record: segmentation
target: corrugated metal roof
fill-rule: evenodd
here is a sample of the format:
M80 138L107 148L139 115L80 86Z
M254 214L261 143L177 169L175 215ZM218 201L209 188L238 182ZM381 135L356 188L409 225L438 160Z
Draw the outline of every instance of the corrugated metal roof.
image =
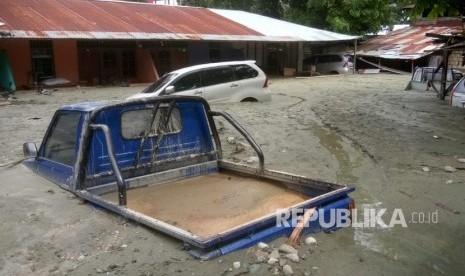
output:
M212 11L222 16L238 23L246 26L266 36L279 37L284 41L306 41L310 42L317 41L334 41L355 40L357 37L332 32L308 27L284 21L247 12L232 10L210 9Z
M227 40L244 41L323 41L346 40L354 39L354 37L323 31L248 13L241 12L213 10L202 8L174 6L166 6L129 2L85 0L0 0L0 21L6 24L0 28L0 37L39 39L129 39L146 40L153 39L176 40L206 40L223 41ZM236 18L235 14L241 14L240 18ZM266 24L268 28L261 26Z
M459 26L415 26L394 31L390 34L374 38L369 40L360 46L357 52L358 55L380 57L390 59L403 59L414 60L426 55L430 54L432 50L439 49L445 45L441 43L435 43L435 39L431 37L425 37L426 33L429 33L441 35L451 35L461 33L463 27Z

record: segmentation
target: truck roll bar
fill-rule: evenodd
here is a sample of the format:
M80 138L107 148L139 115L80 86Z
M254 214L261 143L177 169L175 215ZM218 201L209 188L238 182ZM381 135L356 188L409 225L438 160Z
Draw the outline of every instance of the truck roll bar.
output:
M115 157L111 135L108 125L98 124L90 124L90 128L94 130L102 130L104 134L107 146L108 155L114 174L116 178L118 189L118 201L120 206L126 206L127 204L126 184L124 179L119 168Z
M256 142L246 130L240 125L237 122L231 115L226 112L214 111L209 111L209 113L213 116L220 116L224 118L246 139L255 151L257 153L259 160L259 168L262 173L264 170L264 156L262 151L258 144Z

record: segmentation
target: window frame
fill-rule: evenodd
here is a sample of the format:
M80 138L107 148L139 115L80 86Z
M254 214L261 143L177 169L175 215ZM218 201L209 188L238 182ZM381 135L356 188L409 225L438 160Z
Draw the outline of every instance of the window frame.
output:
M226 83L232 82L235 80L234 77L234 71L232 67L228 66L220 66L222 67L206 68L201 71L201 87L208 87L216 85L220 85ZM219 82L214 83L210 84L205 83L206 79L207 79L206 76L211 76L208 72L223 70L225 70L225 69L230 71L231 73L231 78L226 81L222 80ZM211 78L214 79L216 78Z
M169 85L172 86L175 88L175 93L178 92L189 91L187 90L197 89L201 88L203 86L202 82L201 71L196 71L192 72L189 72L184 74L180 76ZM192 75L197 75L198 79L198 86L192 88L181 90L177 90L176 88L176 84L183 80L187 77L194 76Z
M41 145L38 155L38 157L61 165L73 168L75 164L77 153L79 140L78 135L81 127L82 113L77 111L62 110L57 112L54 117L48 129L42 144ZM68 133L73 133L74 139L73 160L68 163L46 156L47 148L48 144L51 140L55 130L58 125L60 118L64 116L70 116L70 115L78 117L75 123L75 131Z
M254 68L249 65L245 64L236 64L238 65L233 65L231 66L233 70L234 78L234 80L240 81L243 80L251 79L255 78L259 76L259 72ZM239 67L247 67L247 74L250 74L246 77L239 78L237 73L239 68ZM253 75L249 73L254 72Z
M123 118L124 114L131 112L145 111L152 112L153 108L147 107L143 107L145 108L127 109L121 112L119 120L120 126L120 135L122 139L127 140L137 140L143 138L146 126L146 124L144 128L139 136L133 136L127 137L124 131ZM182 115L180 110L177 106L173 106L173 110L171 114L172 117L175 112L174 110L177 110L177 114L179 114L179 129L174 131L162 134L164 135L169 135L181 133L184 127L183 122ZM159 114L160 110L165 110L170 106L166 104L160 104L157 110L157 114ZM151 138L159 136L161 133L151 132L147 137ZM151 126L154 131L153 126L157 124L157 120L154 120L154 124Z

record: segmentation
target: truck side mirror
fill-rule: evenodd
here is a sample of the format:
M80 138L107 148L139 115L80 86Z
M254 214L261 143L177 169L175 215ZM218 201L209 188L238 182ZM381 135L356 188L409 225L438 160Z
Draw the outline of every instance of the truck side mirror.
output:
M175 93L175 89L174 86L169 86L165 89L165 93L168 94L170 94Z
M23 144L23 153L25 158L28 158L37 157L37 148L35 143L31 142L28 142Z

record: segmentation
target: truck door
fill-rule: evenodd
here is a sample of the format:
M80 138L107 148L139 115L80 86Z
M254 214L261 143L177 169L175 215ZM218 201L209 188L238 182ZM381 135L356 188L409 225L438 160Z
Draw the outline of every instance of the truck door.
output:
M69 185L70 178L73 174L78 144L77 138L80 124L81 114L80 112L67 111L58 111L55 115L39 151L37 160L38 162L38 170L47 178L52 181L61 185Z

